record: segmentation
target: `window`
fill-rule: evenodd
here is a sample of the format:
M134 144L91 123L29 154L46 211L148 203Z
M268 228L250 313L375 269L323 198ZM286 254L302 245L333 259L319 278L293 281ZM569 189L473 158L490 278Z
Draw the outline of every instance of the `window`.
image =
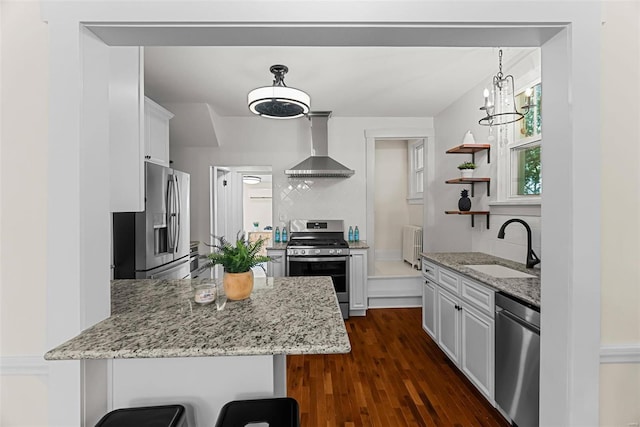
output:
M538 80L531 88L531 93L528 97L524 89L516 95L516 102L519 111L527 103L531 106L529 111L522 120L503 127L500 131L500 159L501 163L499 175L504 184L499 186L499 202L534 203L539 203L542 192L541 144L542 140L541 84Z
M409 175L408 180L409 185L408 192L408 198L411 203L422 203L424 188L424 140L419 140L409 141L408 148Z

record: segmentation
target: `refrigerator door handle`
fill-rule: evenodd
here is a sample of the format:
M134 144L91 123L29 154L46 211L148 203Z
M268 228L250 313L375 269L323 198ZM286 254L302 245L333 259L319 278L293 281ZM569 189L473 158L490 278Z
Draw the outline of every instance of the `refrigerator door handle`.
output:
M175 204L175 212L174 223L176 228L175 237L174 235L175 240L174 247L174 253L178 253L178 248L180 239L181 217L181 201L180 188L177 175L173 175L174 182Z
M175 251L174 247L175 243L175 218L174 205L175 207L174 199L175 195L174 180L172 175L169 178L167 190L167 217L168 239L169 251L173 253Z

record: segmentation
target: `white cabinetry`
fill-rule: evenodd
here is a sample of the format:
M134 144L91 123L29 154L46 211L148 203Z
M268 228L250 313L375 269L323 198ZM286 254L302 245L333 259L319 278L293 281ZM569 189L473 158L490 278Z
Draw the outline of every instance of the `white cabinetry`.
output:
M368 305L367 284L367 251L364 249L350 249L349 279L349 314L352 316L365 316Z
M150 99L146 97L144 99L144 142L145 160L147 161L169 167L169 121L174 115L170 112Z
M142 47L110 47L109 84L109 115L110 173L110 207L112 212L131 212L144 210L144 129L142 125L145 116L144 105L144 68Z
M495 356L494 319L487 316L475 310L464 303L460 312L461 316L460 324L461 332L460 336L461 342L460 367L466 375L483 394L493 400L494 396L494 360Z
M422 305L422 328L436 341L437 310L436 308L437 294L437 288L433 282L425 279L423 286Z
M423 260L423 273L425 280L423 287L423 312L422 317L423 329L432 336L442 350L489 400L493 405L494 401L495 338L494 323L494 291L455 272Z
M267 256L271 257L274 260L267 263L267 276L274 277L284 277L286 273L285 272L285 249L271 249L267 248Z
M111 212L131 212L144 210L144 164L145 160L169 167L169 119L174 115L144 96L144 56L142 47L124 47L110 47L109 84L110 200Z

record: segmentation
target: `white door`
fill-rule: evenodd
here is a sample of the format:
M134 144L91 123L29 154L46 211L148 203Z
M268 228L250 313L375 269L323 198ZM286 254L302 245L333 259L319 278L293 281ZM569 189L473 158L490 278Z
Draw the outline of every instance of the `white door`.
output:
M212 246L218 242L216 237L227 235L227 228L229 212L230 198L229 186L231 173L228 168L215 166L210 166L210 227L209 244ZM213 270L214 277L222 277L222 270L221 266L216 266Z

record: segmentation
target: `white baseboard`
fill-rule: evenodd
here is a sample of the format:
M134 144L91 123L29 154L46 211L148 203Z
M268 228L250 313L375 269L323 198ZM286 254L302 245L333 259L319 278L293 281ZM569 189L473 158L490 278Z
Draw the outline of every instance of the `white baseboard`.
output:
M640 344L632 343L634 344L608 345L601 346L600 351L600 364L612 364L635 363L640 363Z
M45 376L49 374L49 368L47 363L41 355L21 355L19 356L4 356L0 357L0 375L4 376L8 375L29 376L35 375L38 376Z

